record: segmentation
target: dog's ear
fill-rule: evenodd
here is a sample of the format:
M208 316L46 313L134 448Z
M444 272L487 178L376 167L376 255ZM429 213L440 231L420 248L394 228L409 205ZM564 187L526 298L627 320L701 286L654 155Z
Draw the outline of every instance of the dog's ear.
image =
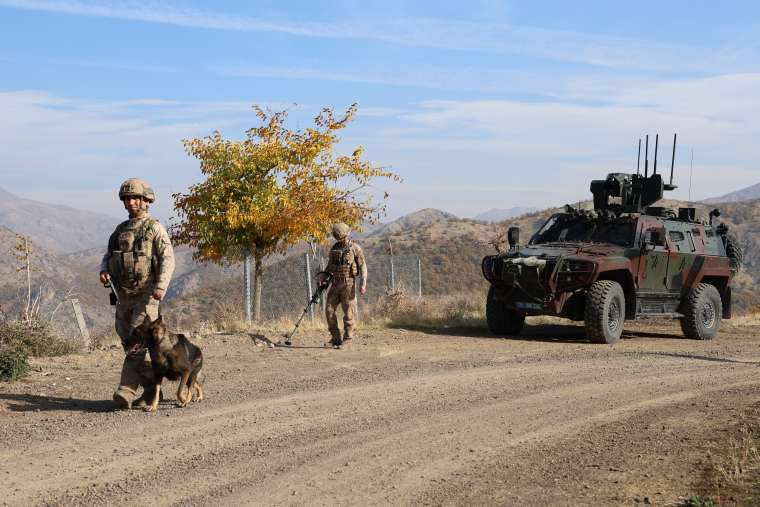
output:
M154 322L154 324L159 324L159 325L163 324L163 319L161 314L160 311L157 318Z

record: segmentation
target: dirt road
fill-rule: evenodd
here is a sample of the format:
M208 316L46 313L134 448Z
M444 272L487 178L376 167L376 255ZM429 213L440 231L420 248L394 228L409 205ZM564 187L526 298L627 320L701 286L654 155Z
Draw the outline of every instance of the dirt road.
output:
M749 410L760 407L760 327L727 327L715 342L687 341L679 337L677 324L633 326L614 347L586 344L581 329L573 326L529 326L523 339L493 339L483 330L443 330L425 333L397 330L366 330L344 351L320 348L320 336L304 332L298 347L271 349L254 345L248 336L215 336L198 340L207 359L206 401L182 410L174 406L174 384L165 385L168 396L157 414L111 410L110 396L117 382L122 353L118 350L34 362L37 371L20 383L0 385L0 502L7 504L247 505L488 504L515 505L672 505L699 486L714 437Z

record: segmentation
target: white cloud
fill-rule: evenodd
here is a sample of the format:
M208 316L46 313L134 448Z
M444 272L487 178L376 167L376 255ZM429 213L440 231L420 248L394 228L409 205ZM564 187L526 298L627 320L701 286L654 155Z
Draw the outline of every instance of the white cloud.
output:
M654 84L648 90L622 88L606 97L603 105L536 103L509 101L432 101L403 116L408 122L404 128L393 126L366 143L369 154L382 154L407 180L401 196L419 195L418 203L435 207L435 202L457 201L460 215L474 214L486 208L519 205L549 206L588 197L589 180L604 177L608 171L636 171L636 141L646 133L650 133L650 171L654 146L654 133L661 133L658 170L669 174L673 131L679 134L676 162L676 183L681 186L672 196L685 199L688 195L689 155L693 146L695 155L693 196L698 199L724 194L760 181L760 127L755 120L760 114L760 74L745 74Z
M621 88L607 94L601 104L500 101L432 101L402 110L385 107L360 109L359 131L349 128L343 135L345 146L365 145L368 159L401 174L405 180L402 185L378 183L378 189L391 191L390 215L423 207L438 207L467 217L493 207L556 205L589 197L588 182L614 171L635 171L637 139L643 134L661 132L660 169L669 172L671 133L679 132L679 147L676 158L676 181L681 187L672 197L687 198L690 149L695 148L693 197L699 199L722 194L760 182L760 127L755 120L760 114L760 74L743 74L654 84L649 88ZM148 98L107 102L76 100L38 92L0 93L0 136L5 142L0 154L0 185L29 197L59 195L64 203L90 195L93 208L111 200L115 186L129 175L151 178L160 192L159 209L168 215L171 193L181 191L198 176L197 162L184 153L179 139L206 134L218 127L228 136L239 136L253 121L249 102L185 103ZM121 215L117 201L108 213Z
M109 102L96 102L64 98L42 92L0 92L0 136L3 140L3 148L0 152L0 186L27 197L59 197L51 200L89 209L98 209L110 200L113 204L104 211L117 216L122 213L119 203L112 200L113 190L126 177L140 176L151 180L159 191L160 198L157 208L164 214L169 214L169 194L181 190L198 177L197 162L185 154L180 139L208 134L216 128L235 128L235 134L240 134L239 121L251 121L250 103L209 103L187 104L167 100L144 99ZM81 199L82 195L91 195L89 199Z
M0 6L92 17L103 17L210 29L278 33L309 37L378 41L406 46L505 54L513 54L536 58L613 68L661 70L667 72L711 72L744 71L758 68L755 51L751 48L720 48L712 50L706 48L600 35L505 24L429 19L379 19L375 23L347 22L274 22L248 16L232 15L202 10L174 7L155 2L122 3L73 0L0 0Z

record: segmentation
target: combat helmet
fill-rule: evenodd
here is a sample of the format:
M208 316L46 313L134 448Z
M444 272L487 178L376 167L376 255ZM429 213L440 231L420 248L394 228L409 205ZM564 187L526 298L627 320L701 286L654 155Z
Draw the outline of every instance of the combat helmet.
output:
M332 233L333 237L337 240L341 240L346 238L350 234L351 230L349 226L344 223L340 222L332 225Z
M119 190L119 199L122 200L128 196L138 196L143 198L152 204L155 200L155 194L149 183L144 180L136 178L130 178L122 183Z

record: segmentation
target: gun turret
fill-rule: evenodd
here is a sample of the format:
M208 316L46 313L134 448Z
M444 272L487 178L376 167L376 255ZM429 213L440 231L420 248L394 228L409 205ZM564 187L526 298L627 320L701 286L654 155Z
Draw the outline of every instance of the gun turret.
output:
M594 197L594 209L598 211L607 210L616 214L629 213L643 213L645 209L663 198L664 191L671 191L677 188L672 182L676 138L674 135L673 156L671 168L671 178L670 183L665 183L661 175L656 172L656 153L655 157L655 168L652 174L648 175L648 157L645 157L645 170L644 175L622 173L610 173L605 180L595 180L591 182L590 190ZM648 151L648 135L647 137L647 153Z

